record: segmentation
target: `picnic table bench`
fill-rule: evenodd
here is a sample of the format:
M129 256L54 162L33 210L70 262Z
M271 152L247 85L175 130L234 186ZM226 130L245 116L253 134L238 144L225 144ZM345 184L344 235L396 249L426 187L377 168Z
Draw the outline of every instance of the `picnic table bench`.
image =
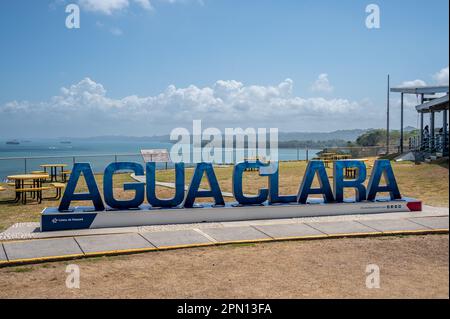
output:
M62 181L65 182L69 179L68 178L72 172L73 171L67 170L63 170L61 173Z
M361 159L351 159L347 158L343 159L322 159L316 158L313 160L319 160L323 162L326 168L330 168L330 163L333 163L338 160L347 160L360 161L367 162L370 160L365 158ZM356 178L357 170L357 168L345 168L345 173L344 173L346 178ZM331 178L334 177L330 175L329 177Z
M15 175L7 176L8 180L13 180L14 182L15 192L16 196L14 202L19 202L21 199L23 204L26 204L27 200L27 193L30 193L32 197L37 199L40 204L42 201L42 191L47 190L47 187L43 187L43 181L50 176L47 174L21 174L19 175Z
M51 182L55 182L57 181L58 173L57 171L59 167L61 171L61 176L63 179L64 168L68 166L67 164L44 164L40 165L44 170L44 172L47 172L47 169L50 169L50 180Z
M352 168L345 168L345 177L348 178L356 178L356 175L358 171L358 169L354 167L350 167ZM365 163L369 161L369 159L351 159L355 161L360 161L365 162Z
M56 200L60 199L62 194L62 190L67 186L63 183L56 182L48 184L50 186L44 186L43 183L50 176L47 174L22 174L20 175L13 175L6 177L10 180L14 180L14 191L17 197L12 201L16 203L22 201L23 205L27 203L27 194L30 194L32 198L37 200L40 204L43 199ZM54 197L44 198L43 195L43 191L51 190L56 189L56 194Z
M260 160L264 162L265 160L265 158L261 158L257 156L253 157L250 157L244 158L244 161L247 162L255 162L260 161ZM244 170L246 171L258 171L258 168L248 168L246 169Z
M25 204L27 203L27 193L30 193L34 199L35 197L40 205L40 202L41 204L43 198L42 193L43 191L53 189L50 187L25 187L27 188L19 189L15 189L15 192L18 193L22 193L22 203Z
M56 196L53 198L57 200L61 198L62 192L62 190L67 186L63 183L58 183L57 182L49 184L56 189Z

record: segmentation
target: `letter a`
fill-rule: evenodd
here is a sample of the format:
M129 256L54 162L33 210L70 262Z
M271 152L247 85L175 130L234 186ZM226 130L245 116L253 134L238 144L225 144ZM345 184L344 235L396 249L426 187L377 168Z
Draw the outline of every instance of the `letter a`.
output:
M72 201L92 201L95 207L95 211L101 211L105 210L105 208L96 183L91 167L89 163L75 163L73 167L72 172L65 191L59 206L58 211L68 211ZM75 190L82 172L85 178L87 187L89 191L88 193L75 193Z

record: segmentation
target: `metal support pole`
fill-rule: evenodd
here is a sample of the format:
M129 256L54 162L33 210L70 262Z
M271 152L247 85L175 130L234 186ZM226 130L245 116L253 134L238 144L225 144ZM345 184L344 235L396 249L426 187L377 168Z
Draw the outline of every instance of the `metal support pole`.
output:
M387 90L387 118L386 137L386 152L387 156L389 154L390 142L390 75L388 75L387 82L388 89Z
M447 116L447 110L444 110L443 113L443 150L444 156L448 154L447 136L448 134L447 123L448 125Z
M309 159L309 150L310 149L306 148L306 160L308 163Z
M27 158L24 158L24 172L26 175L27 171Z
M422 111L420 114L420 145L422 146L424 142L424 136L423 132L424 128L424 114Z
M403 135L404 115L404 93L401 93L401 119L400 136L400 153L403 153L404 149L403 140Z
M423 137L424 121L424 117L422 111L420 114L420 144L419 151L423 144ZM421 104L425 103L424 102L424 94L421 94Z
M431 150L434 151L435 149L435 112L431 112L430 115L430 128L431 146Z

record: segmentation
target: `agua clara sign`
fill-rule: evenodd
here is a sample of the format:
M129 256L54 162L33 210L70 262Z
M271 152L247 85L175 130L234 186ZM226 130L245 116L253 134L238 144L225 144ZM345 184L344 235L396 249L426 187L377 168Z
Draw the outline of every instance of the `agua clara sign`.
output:
M198 163L195 168L188 189L185 193L185 163L175 163L175 195L169 199L158 198L156 190L156 162L148 162L145 167L137 163L129 162L112 163L105 168L103 180L103 201L89 163L75 163L65 191L58 208L47 208L42 212L41 223L42 231L69 229L128 226L175 223L192 223L196 222L280 218L356 213L366 213L421 210L421 203L401 196L390 162L386 160L376 160L366 188L367 171L364 162L355 160L334 161L332 186L322 161L309 161L296 195L280 195L279 190L279 171L277 162L269 163L244 161L235 165L232 174L232 189L236 203L230 205L225 203L212 163ZM134 192L134 198L125 200L117 199L113 192L113 176L120 171L131 171L137 176L145 176L146 183L138 182L123 184L123 190ZM257 169L260 176L267 177L267 188L261 188L255 196L245 195L243 188L243 175L247 169ZM76 188L83 174L88 191L84 193L75 193ZM345 178L345 170L349 168L357 168L356 178L350 180ZM94 207L72 207L73 201L91 201ZM212 198L213 204L194 205L197 198ZM344 192L346 188L355 189L355 197L351 199L344 199ZM205 191L199 187L204 178L211 188ZM389 193L389 198L379 198L378 193ZM322 199L313 198L309 195L321 195ZM314 187L313 182L317 178L319 187ZM149 204L143 204L146 198ZM382 186L383 176L385 181Z
M366 178L366 167L363 161L337 161L334 165L334 193L333 193L323 161L310 161L308 165L297 195L279 195L279 177L278 162L276 165L264 164L258 161L252 162L247 161L239 163L234 166L232 180L233 193L237 202L242 205L259 205L268 200L268 204L293 203L306 204L309 195L322 195L325 203L338 202L344 202L343 192L345 188L353 188L357 191L355 201L374 200L378 192L389 192L391 200L402 199L389 160L378 160L375 164L367 189L364 185ZM106 205L113 209L125 210L138 208L143 203L146 196L148 202L152 207L167 208L181 207L192 208L197 198L213 198L215 206L224 206L225 204L212 164L208 163L197 163L188 191L185 197L185 172L184 163L175 163L175 196L171 199L159 199L156 195L156 163L150 162L146 164L146 182L124 183L124 191L135 191L134 199L126 200L117 200L113 194L113 175L119 171L132 171L137 176L144 176L144 170L141 164L129 162L116 162L107 166L104 172L103 184L104 198ZM72 201L92 201L96 211L105 211L105 206L100 194L90 165L86 163L79 163L74 165L73 170L59 207L59 212L70 211L70 205ZM268 176L268 188L259 189L259 195L250 197L244 195L242 181L244 172L248 169L258 169L261 176ZM81 175L84 175L88 189L88 193L74 193ZM356 180L344 180L344 168L357 168L358 172ZM200 190L200 185L204 177L210 186L210 191ZM315 176L317 176L320 186L319 188L313 188L312 184ZM386 186L380 186L381 176L385 176Z

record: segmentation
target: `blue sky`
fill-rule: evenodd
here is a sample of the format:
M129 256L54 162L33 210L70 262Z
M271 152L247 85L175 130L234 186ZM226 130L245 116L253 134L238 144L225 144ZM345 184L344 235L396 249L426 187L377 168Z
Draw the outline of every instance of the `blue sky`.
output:
M206 125L220 127L277 127L282 131L328 131L336 129L375 127L384 127L386 73L391 74L393 84L401 84L407 81L430 84L448 84L449 31L448 0L419 1L403 0L390 1L328 0L311 1L265 0L62 0L42 1L8 0L0 2L0 134L8 137L17 125L26 125L28 136L59 136L64 129L65 135L78 136L112 134L137 135L165 134L177 126L190 127L191 119L203 119ZM65 6L70 3L80 4L81 29L65 28ZM366 29L366 5L376 3L380 6L381 29ZM415 102L413 97L407 112L407 125L416 125L417 118L412 106ZM393 96L393 119L396 115L397 96Z

